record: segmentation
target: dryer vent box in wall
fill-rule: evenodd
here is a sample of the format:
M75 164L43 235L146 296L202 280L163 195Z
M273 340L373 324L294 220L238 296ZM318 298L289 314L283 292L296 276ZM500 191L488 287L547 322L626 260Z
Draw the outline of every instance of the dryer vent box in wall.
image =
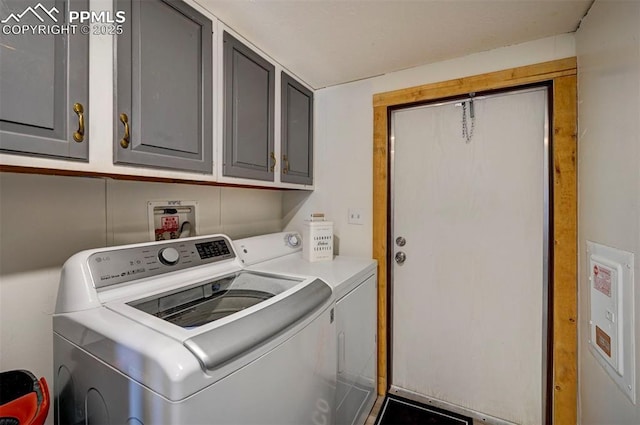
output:
M333 259L333 223L328 221L306 221L303 226L302 238L303 242L303 258L311 262L322 261L329 261Z
M170 201L152 201L148 202L148 212L150 240L155 241L161 240L176 239L182 237L198 236L197 205L197 201L192 201L172 200Z
M611 377L635 404L635 368L634 297L634 254L591 242L587 242L589 294L589 349Z

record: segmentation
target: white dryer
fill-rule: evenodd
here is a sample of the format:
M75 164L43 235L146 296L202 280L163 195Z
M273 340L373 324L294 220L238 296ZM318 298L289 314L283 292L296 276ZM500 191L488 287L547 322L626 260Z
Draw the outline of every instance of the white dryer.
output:
M332 288L320 279L246 270L227 236L216 235L84 251L72 257L64 264L53 323L55 382L54 418L56 424L181 425L227 424L322 425L334 423L336 344L335 340L334 299Z
M236 240L234 244L243 264L248 270L302 277L315 276L331 285L336 297L337 372L336 411L335 424L340 425L363 425L376 399L377 375L377 346L376 342L377 328L377 262L372 259L341 256L335 256L332 261L310 262L302 258L301 237L297 232L283 232Z

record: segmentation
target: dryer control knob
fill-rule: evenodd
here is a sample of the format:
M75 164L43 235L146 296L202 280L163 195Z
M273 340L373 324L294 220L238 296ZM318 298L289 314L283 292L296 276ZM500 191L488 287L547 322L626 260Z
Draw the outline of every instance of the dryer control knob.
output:
M299 246L300 242L299 236L297 234L293 233L292 234L288 234L286 238L287 245L294 248Z
M158 255L161 262L166 265L173 265L177 264L180 257L179 252L174 248L169 247L161 250Z

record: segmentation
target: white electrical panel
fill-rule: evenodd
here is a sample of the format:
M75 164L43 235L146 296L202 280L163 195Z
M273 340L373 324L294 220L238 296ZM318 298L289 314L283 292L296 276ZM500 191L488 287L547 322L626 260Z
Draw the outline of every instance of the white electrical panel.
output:
M589 289L589 348L599 362L630 399L635 403L635 347L633 294L634 290L634 254L591 242L587 242Z
M616 371L619 375L623 375L624 366L621 360L624 337L623 337L621 316L622 310L622 303L620 287L622 286L622 264L610 261L601 256L591 254L590 259L590 290L591 308L590 321L591 343L597 351Z

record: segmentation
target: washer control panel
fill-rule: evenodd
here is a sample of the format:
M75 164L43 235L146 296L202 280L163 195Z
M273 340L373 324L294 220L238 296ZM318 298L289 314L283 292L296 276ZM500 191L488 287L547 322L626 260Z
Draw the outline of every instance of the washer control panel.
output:
M230 241L221 236L206 238L201 238L194 240L177 241L169 243L150 243L149 245L97 252L89 256L88 263L95 288L100 288L183 269L235 258L235 254Z

